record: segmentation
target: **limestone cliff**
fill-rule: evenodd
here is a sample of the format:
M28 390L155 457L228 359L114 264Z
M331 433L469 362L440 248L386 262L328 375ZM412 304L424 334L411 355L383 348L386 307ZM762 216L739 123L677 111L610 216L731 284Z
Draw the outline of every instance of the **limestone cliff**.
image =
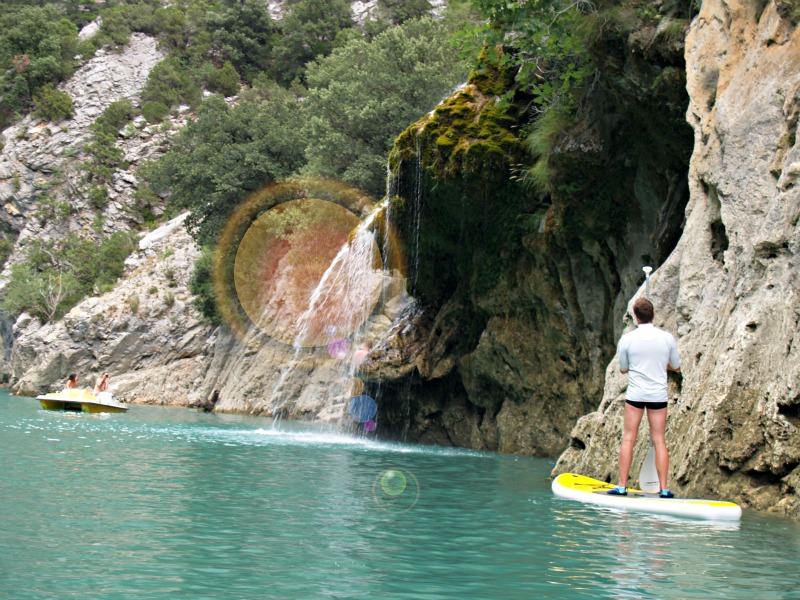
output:
M787 2L769 2L760 14L756 2L706 0L688 33L686 53L690 105L686 115L696 134L689 179L691 193L683 234L675 250L653 275L652 296L657 309L656 324L676 333L683 360L682 376L672 383L667 436L671 454L670 481L682 494L724 497L751 507L800 515L800 358L797 341L800 337L800 278L798 269L800 197L797 186L800 164L796 133L800 96L800 36ZM608 367L603 400L598 410L581 419L571 434L569 449L561 456L553 473L576 470L610 481L616 480L616 453L620 439L622 405L626 381L613 361ZM639 441L635 464L644 456L646 440Z
M688 197L686 178L692 139L685 114L682 44L657 24L633 16L607 23L592 47L599 73L582 120L563 124L550 159L552 186L545 196L517 182L514 170L528 159L519 132L527 121L536 118L524 96L503 105L496 96L507 88L507 76L487 62L474 72L468 85L407 131L397 141L392 163L398 178L398 198L393 205L408 247L413 292L421 303L395 337L388 338L365 368L369 376L390 384L382 414L387 430L416 439L515 453L558 456L576 419L601 403L605 368L612 356L625 304L642 280L642 261L657 265L670 253L680 233L681 214Z

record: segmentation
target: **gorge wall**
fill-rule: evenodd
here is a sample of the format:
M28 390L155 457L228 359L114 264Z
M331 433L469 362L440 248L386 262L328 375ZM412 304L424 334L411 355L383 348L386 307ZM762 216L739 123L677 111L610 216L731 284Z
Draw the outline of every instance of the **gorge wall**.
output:
M393 206L408 246L412 292L420 300L418 309L400 335L388 339L362 370L389 387L381 413L386 428L416 439L512 453L558 456L577 418L600 405L606 366L613 356L626 302L643 280L642 264L660 265L675 245L688 196L687 173L693 137L684 117L686 104L682 36L667 35L666 21L685 27L689 20L649 21L631 13L598 16L600 31L590 48L599 72L580 119L561 119L549 159L550 182L547 191L533 189L512 176L519 163L530 162L520 131L537 118L529 97L519 96L504 105L497 96L508 86L508 76L487 62L474 71L467 86L406 131L397 141L391 164L398 179L398 197Z
M625 309L641 288L645 263L656 267L651 283L657 323L676 333L684 362L682 377L672 380L668 440L672 458L671 479L682 494L723 496L753 507L798 514L800 399L796 339L799 319L797 260L800 202L795 184L800 170L796 138L800 79L798 37L788 3L705 0L684 41L663 23L608 20L590 50L602 73L591 96L589 118L563 127L550 160L554 178L547 194L531 190L508 177L527 152L519 130L528 120L526 97L502 106L497 97L503 74L483 65L464 87L399 137L391 162L396 184L390 211L405 241L413 305L399 289L373 316L364 331L378 342L359 372L380 404L378 436L560 458L554 473L572 470L614 480L625 382L614 362L615 343L630 322ZM68 372L78 371L84 384L100 370L112 371L112 392L132 402L199 406L214 395L216 410L337 422L349 398L341 383L354 372L321 349L298 352L253 330L240 334L202 322L186 285L198 250L177 218L142 238L116 290L80 303L61 321L44 325L26 315L6 327L4 369L15 393L34 394L60 385ZM71 160L80 160L80 129L26 119L7 132L0 170L4 231L13 231L18 249L32 236L57 235L58 225L35 217L35 191L57 165L69 183ZM93 115L121 96L137 101L147 72L161 58L153 40L135 35L137 49L95 58L69 82L79 112L93 103ZM136 225L130 214L138 158L155 156L166 134L139 123L132 135L118 139L132 168L117 173L104 223L107 231ZM144 58L127 78L94 97L88 83L97 69L122 68L133 52ZM87 207L60 226L88 231L95 216ZM61 183L53 189L84 209L84 197ZM279 384L285 404L272 396Z
M671 383L667 439L671 456L670 481L683 495L728 498L751 507L800 515L800 363L797 344L800 334L800 274L798 267L800 200L797 184L800 153L796 137L800 92L800 38L788 3L767 3L762 13L754 2L706 0L687 37L687 78L691 102L686 117L696 133L689 180L691 192L683 234L675 250L655 272L651 285L657 324L676 334L682 357L682 376ZM602 405L581 419L572 433L568 450L561 456L553 472L578 471L616 482L616 455L621 433L621 416L626 382L614 360L608 367ZM647 442L640 438L634 465L643 458Z

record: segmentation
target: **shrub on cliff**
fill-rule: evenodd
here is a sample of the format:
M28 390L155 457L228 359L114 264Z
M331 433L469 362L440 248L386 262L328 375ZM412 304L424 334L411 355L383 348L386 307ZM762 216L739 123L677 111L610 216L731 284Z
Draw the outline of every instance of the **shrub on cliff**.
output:
M47 83L37 92L33 99L33 114L49 121L55 122L72 118L74 114L74 105L72 99L68 94L57 89L52 84Z
M71 75L77 63L75 56L78 46L77 27L64 17L64 13L58 6L50 4L42 7L26 6L4 6L0 14L0 129L4 128L16 114L25 112L32 107L34 97L48 84L56 84ZM59 105L64 103L56 101Z
M205 77L208 89L218 93L225 97L229 97L238 93L240 89L239 75L231 62L227 61L219 68L213 67L213 65L208 65Z
M285 14L280 22L281 35L276 38L273 54L274 64L273 71L277 80L282 83L289 84L296 78L305 81L305 65L316 58L329 55L338 40L342 39L340 33L355 26L352 16L352 9L348 0L291 0L284 3Z
M275 40L276 28L269 14L267 3L257 0L222 0L209 13L204 28L211 33L214 54L224 60L230 61L246 81L251 81L260 73L269 69L272 50Z
M10 315L15 317L24 311L30 312L46 322L60 318L85 297L105 292L124 272L124 261L134 248L136 235L128 232L118 232L100 240L84 239L73 233L56 240L47 241L35 240L30 243L25 251L23 260L13 267L0 306Z
M169 107L175 107L183 104L195 107L201 102L202 94L199 85L192 73L187 72L186 68L177 61L168 58L157 65L152 69L141 95L142 103L159 102Z

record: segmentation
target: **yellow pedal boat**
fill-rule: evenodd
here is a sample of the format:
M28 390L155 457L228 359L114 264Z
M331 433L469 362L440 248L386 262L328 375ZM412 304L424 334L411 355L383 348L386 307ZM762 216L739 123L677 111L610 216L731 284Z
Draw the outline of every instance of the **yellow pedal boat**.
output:
M60 392L36 396L45 410L56 410L79 411L91 413L114 412L125 412L129 409L126 403L115 400L110 392L102 392L96 396L86 389L65 389Z

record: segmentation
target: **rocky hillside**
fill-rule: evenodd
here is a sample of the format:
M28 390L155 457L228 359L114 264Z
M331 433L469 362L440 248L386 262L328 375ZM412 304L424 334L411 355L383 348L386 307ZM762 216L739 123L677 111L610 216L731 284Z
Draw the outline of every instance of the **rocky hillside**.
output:
M59 320L44 324L24 312L15 323L4 322L4 374L15 394L32 395L61 387L68 373L77 372L82 385L91 386L98 372L111 371L111 391L121 398L137 403L204 405L212 395L218 410L339 421L348 398L344 390L350 363L330 356L324 349L296 351L256 330L236 333L204 323L193 306L188 284L199 250L182 226L185 214L140 237L137 250L127 259L124 275L113 290L98 297L86 299ZM164 57L153 38L136 34L119 53L100 51L63 86L75 101L75 117L56 124L27 117L3 132L5 143L0 164L0 189L3 205L0 215L6 236L15 242L4 278L32 240L53 239L70 230L91 237L115 231L137 229L143 224L137 208L137 166L161 153L168 135L182 126L191 115L185 108L169 118L169 126L150 126L141 117L119 132L116 145L124 151L124 167L115 171L109 190L109 205L99 210L90 204L85 174L82 170L90 124L113 102L125 98L137 105L149 71ZM403 287L396 284L364 329L363 334L377 339L405 304ZM43 206L69 206L68 214L43 210Z

